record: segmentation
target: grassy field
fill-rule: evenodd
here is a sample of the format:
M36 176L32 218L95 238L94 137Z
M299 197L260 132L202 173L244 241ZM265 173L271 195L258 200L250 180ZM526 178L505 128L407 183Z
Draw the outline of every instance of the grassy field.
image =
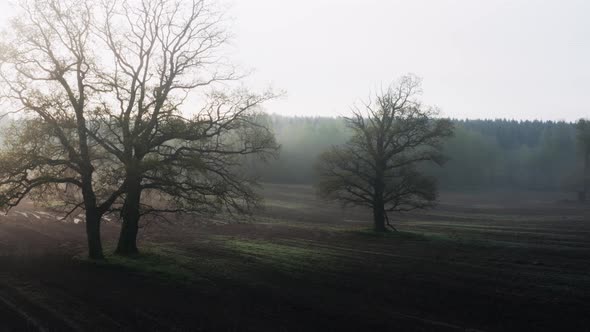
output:
M228 331L541 331L590 331L590 224L585 207L568 201L565 195L546 193L442 193L440 205L436 209L394 217L400 232L381 235L370 232L370 216L365 210L347 209L318 200L310 186L265 185L267 208L252 218L239 220L220 217L207 220L177 217L171 224L149 223L141 234L142 255L137 258L108 257L106 262L91 262L84 258L84 224L59 222L55 217L28 204L0 218L0 319L4 330ZM112 250L118 229L116 223L105 220L104 235L108 250Z

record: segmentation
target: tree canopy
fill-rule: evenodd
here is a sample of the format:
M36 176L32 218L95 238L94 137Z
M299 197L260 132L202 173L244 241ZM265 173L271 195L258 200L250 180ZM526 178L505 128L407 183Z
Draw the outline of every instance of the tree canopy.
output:
M259 198L252 189L255 179L240 171L237 166L244 155L270 156L277 150L274 136L260 119L260 104L276 96L271 92L253 93L242 87L231 89L219 83L237 82L242 77L222 54L228 38L221 13L208 1L145 0L134 2L108 0L96 4L71 0L24 0L20 2L22 13L12 22L11 34L5 35L0 56L1 98L12 108L9 112L20 114L20 119L7 136L5 148L0 157L0 204L8 209L27 197L36 199L57 195L71 211L85 209L90 256L101 259L100 222L104 213L119 212L124 223L117 252L124 254L137 252L136 240L139 218L148 213L171 212L247 212L257 205ZM189 110L181 110L189 95L196 92L201 101Z
M433 118L438 112L434 109L422 105L417 98L420 91L420 80L413 76L405 76L399 82L375 97L375 101L370 101L359 107L353 107L352 116L344 119L352 132L352 137L343 145L334 147L320 157L317 168L320 178L318 184L318 192L326 198L341 201L346 204L365 206L373 210L375 231L385 231L386 221L389 225L387 214L391 212L401 212L430 206L436 198L434 178L423 175L418 169L418 165L423 162L443 163L445 159L441 152L444 139L452 135L452 125L449 120Z

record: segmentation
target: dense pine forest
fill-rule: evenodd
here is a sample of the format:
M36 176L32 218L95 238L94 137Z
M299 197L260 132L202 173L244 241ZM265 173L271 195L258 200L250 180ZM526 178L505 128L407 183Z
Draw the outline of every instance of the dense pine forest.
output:
M568 122L496 120L453 120L455 127L454 137L449 140L445 148L445 152L449 159L443 168L424 165L429 174L436 177L443 189L461 190L466 189L509 189L560 191L578 191L581 184L581 163L578 156L575 125ZM253 163L254 172L261 175L261 181L279 183L307 184L316 182L314 164L321 153L331 146L344 143L350 134L342 119L326 117L289 117L273 115L268 118L281 146L280 156L267 164Z

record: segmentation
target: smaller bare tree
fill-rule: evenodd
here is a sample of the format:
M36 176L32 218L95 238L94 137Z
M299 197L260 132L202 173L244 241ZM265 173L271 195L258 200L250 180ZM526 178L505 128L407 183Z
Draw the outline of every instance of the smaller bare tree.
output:
M418 165L423 162L434 162L440 165L446 160L441 151L444 139L452 135L452 123L445 119L435 119L436 110L422 105L416 98L420 93L421 80L409 74L372 101L363 104L363 107L353 107L353 115L345 119L353 134L352 138L344 145L335 147L321 155L317 167L320 178L318 185L319 194L328 199L341 201L345 204L364 206L373 209L374 225L375 231L384 232L387 224L393 228L388 219L388 213L408 211L432 206L436 198L436 187L434 179L419 172Z

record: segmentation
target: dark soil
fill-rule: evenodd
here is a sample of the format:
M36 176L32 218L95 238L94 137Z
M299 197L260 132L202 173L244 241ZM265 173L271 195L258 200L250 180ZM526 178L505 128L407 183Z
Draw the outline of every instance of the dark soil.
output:
M268 208L252 220L198 219L171 215L172 224L150 222L141 235L142 256L134 259L121 259L110 256L107 262L98 263L85 260L84 224L58 221L56 217L27 203L0 219L0 323L3 331L416 331L590 331L590 223L585 206L569 202L560 194L520 193L443 193L439 207L433 210L396 217L399 233L377 235L368 231L370 216L363 210L343 210L338 206L317 200L310 187L268 185L265 190ZM107 251L112 251L118 231L118 224L104 220L103 231Z

